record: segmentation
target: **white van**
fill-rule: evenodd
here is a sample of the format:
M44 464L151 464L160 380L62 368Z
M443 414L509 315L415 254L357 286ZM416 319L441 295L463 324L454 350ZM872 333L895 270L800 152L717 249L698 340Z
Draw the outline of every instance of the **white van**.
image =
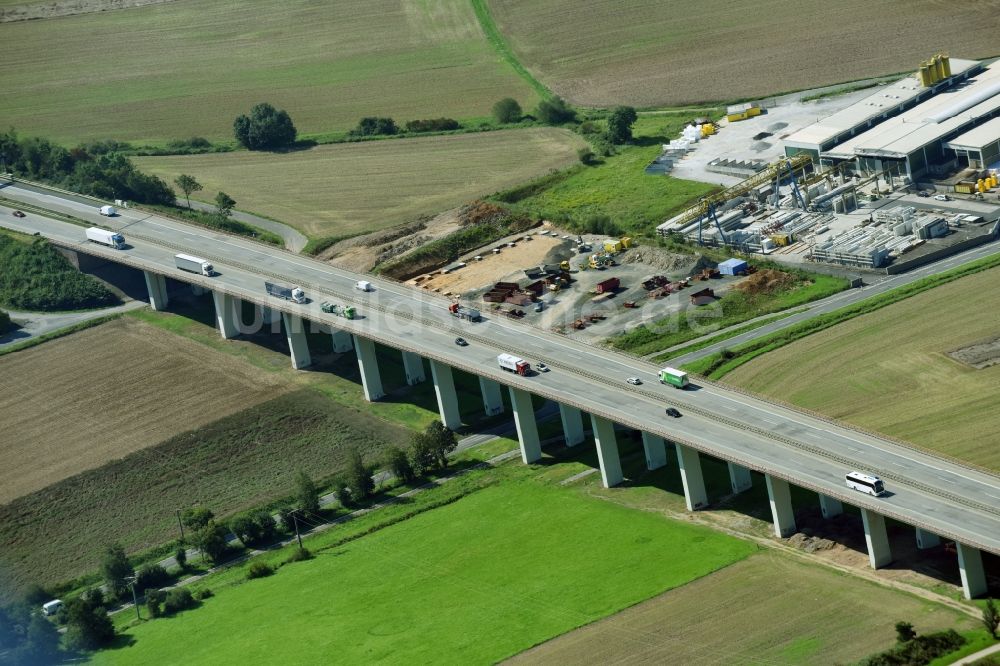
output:
M47 616L51 616L59 612L59 611L63 606L63 600L56 599L43 604L42 609L43 614Z
M368 292L373 290L372 284L368 281L361 280L356 282L356 288L362 291Z
M100 214L103 216L111 217L116 215L117 213L116 209L112 206L105 205L100 208Z

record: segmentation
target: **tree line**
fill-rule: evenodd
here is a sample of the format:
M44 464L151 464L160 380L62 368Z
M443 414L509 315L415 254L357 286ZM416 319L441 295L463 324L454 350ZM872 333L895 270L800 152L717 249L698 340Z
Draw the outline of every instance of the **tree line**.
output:
M37 238L29 243L20 242L0 233L0 302L12 308L38 311L55 310L69 310L109 306L117 303L118 299L100 282L91 276L77 271L68 260L43 238ZM0 333L9 325L9 318L6 313L0 313Z

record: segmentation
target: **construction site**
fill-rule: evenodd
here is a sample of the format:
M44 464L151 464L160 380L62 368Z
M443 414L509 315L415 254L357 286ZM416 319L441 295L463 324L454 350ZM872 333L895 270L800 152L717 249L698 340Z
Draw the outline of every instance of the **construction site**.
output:
M954 59L940 53L921 65L916 74L850 97L851 102L827 116L802 126L773 120L781 111L748 104L732 107L719 125L691 125L678 140L664 146L680 171L688 155L697 155L700 143L710 142L738 122L743 135L752 131L753 124L786 130L780 137L784 154L769 161L737 155L702 160L708 181L724 173L732 184L656 227L663 237L679 234L706 246L726 246L748 255L756 254L791 263L815 262L890 273L900 272L997 238L1000 213L1000 65ZM760 132L753 137L771 136L771 132Z

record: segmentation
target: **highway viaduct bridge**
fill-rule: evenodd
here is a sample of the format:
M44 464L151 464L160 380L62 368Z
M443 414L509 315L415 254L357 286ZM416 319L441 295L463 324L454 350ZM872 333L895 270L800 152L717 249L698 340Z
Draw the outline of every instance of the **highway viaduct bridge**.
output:
M922 452L905 444L707 382L685 392L657 383L655 366L629 356L587 345L505 318L489 318L480 323L459 321L447 312L447 300L391 281L360 275L253 242L135 210L123 210L114 218L101 218L96 203L75 196L7 187L1 194L44 211L15 219L9 206L0 208L0 225L22 232L39 233L57 245L143 270L153 309L168 308L167 277L212 291L218 330L224 339L239 336L241 301L253 303L264 313L280 313L294 368L311 365L305 322L329 328L335 352L356 352L366 399L377 400L384 394L374 347L376 341L401 352L408 383L426 382L424 358L429 364L442 422L451 429L461 426L452 369L460 369L478 377L486 414L503 412L502 390L508 390L523 461L530 464L542 456L531 398L533 393L558 403L566 444L571 447L584 443L584 416L589 416L603 483L609 488L624 481L614 424L640 430L648 469L668 465L665 440L673 442L688 509L694 511L708 503L699 455L707 454L728 463L732 492L739 493L751 488L751 470L764 474L776 536L784 537L796 532L790 483L817 492L824 518L840 515L844 502L860 508L871 566L878 569L893 561L886 529L886 517L915 527L918 548L932 548L944 537L955 541L962 586L967 599L987 593L982 550L1000 555L1000 477ZM876 473L886 481L888 496L877 498L847 489L843 474L853 469ZM500 370L495 357L504 351L550 366L551 372L524 377ZM85 241L84 226L97 223L124 233L127 249L117 250ZM176 269L173 257L181 251L211 260L219 274L209 278ZM264 280L303 287L309 300L301 305L267 295ZM356 306L360 317L351 321L320 310L321 300ZM371 281L375 290L365 293L354 288L358 278ZM641 376L644 386L630 386L623 381L628 376ZM670 419L663 411L673 405L684 418ZM467 348L453 343L459 334L471 343Z

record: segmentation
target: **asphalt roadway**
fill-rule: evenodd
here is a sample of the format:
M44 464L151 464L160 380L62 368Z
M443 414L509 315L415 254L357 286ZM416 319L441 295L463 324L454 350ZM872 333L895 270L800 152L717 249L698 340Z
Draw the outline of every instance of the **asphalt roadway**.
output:
M8 186L1 193L6 197L123 232L128 248L118 251L85 241L83 227L32 213L21 219L12 216L10 207L0 207L0 225L28 233L39 233L61 245L227 293L322 324L334 326L422 356L665 438L721 458L981 549L1000 554L1000 478L834 422L706 382L685 391L658 384L655 366L640 359L589 346L500 316L488 316L482 323L461 322L447 313L448 300L388 280L355 274L297 255L224 234L132 210L110 219L99 215L99 202L88 202ZM843 474L854 469L875 473L886 480L887 495L878 499L846 488ZM500 370L495 356L502 352L515 353L534 364L543 361L553 370L523 378ZM210 278L176 270L172 255L180 250L211 260L219 274ZM264 279L302 286L310 302L298 305L266 295ZM320 311L322 300L354 304L362 317L349 321ZM354 287L359 277L373 282L376 290L363 293ZM682 418L666 417L664 407L679 408ZM629 376L641 377L643 386L630 386L623 381ZM469 347L458 347L453 341L458 334L470 341Z

